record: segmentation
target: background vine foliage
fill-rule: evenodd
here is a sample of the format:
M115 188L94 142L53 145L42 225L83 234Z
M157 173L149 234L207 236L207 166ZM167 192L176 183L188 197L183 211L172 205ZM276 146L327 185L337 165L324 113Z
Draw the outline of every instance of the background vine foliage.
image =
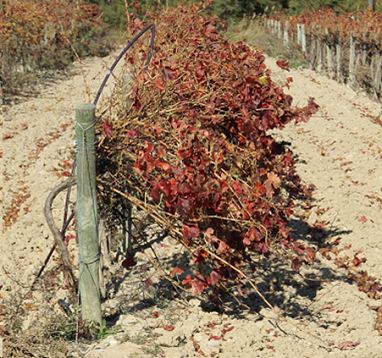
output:
M307 263L314 260L316 252L293 241L287 224L292 212L294 197L309 194L309 190L301 184L295 170L291 152L279 147L272 137L266 134L271 128L281 128L291 121L305 121L318 110L312 98L305 108L292 108L292 99L272 82L261 52L251 49L241 42L230 44L216 29L222 22L216 17L202 16L199 11L208 4L202 3L198 6L170 8L162 14L148 15L156 26L156 37L152 60L146 73L136 73L132 92L127 94L130 100L121 101L121 93L116 93L108 105L101 109L101 122L98 127L100 137L98 155L100 205L112 228L115 219L114 214L122 197L126 197L156 221L158 234L167 232L186 247L196 266L193 274L183 278L183 284L197 295L210 286L218 290L235 286L241 296L245 294L244 269L255 272L257 258L279 253L290 259L293 269L299 269L302 257ZM148 49L144 39L140 48L126 56L126 62L138 70L137 54L142 61L146 59ZM133 34L143 29L144 25L138 18L129 26ZM172 275L182 273L187 267L176 267ZM135 263L130 257L123 264L127 268ZM283 68L288 69L288 63L278 62ZM137 213L132 222L139 221Z
M2 34L3 72L4 90L5 95L11 95L28 92L28 88L23 88L23 84L30 83L33 78L39 77L38 71L43 71L49 69L65 69L75 58L74 50L81 56L93 55L102 56L107 55L111 48L109 40L105 39L105 30L100 9L95 5L84 1L64 0L45 1L31 0L12 0L4 2L4 7L0 13L0 27Z

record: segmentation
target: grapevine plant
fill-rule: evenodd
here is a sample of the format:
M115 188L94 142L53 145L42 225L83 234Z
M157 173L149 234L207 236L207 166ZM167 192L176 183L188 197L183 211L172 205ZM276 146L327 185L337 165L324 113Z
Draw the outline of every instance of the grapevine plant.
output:
M98 160L99 205L105 213L116 207L116 201L124 197L145 211L158 225L185 246L196 266L193 274L185 277L181 283L198 295L209 286L217 289L235 287L240 295L245 295L245 272L256 272L256 259L274 254L282 254L297 271L303 261L312 262L315 256L314 250L293 241L288 219L293 213L293 200L309 193L295 172L295 163L291 152L276 143L267 132L274 128L283 128L287 123L306 121L318 108L311 98L305 108L292 108L292 98L275 85L264 63L265 58L261 52L250 48L242 42L230 43L217 30L224 25L217 17L201 16L200 9L199 5L173 7L161 14L152 14L148 17L155 23L156 33L153 56L147 71L136 72L132 90L122 102L120 93L100 112ZM147 55L146 40L141 41L141 47L126 55L126 62L137 70L137 59L145 60ZM129 27L133 34L143 29L145 25L136 18ZM135 263L130 256L123 264L127 268ZM172 276L183 272L184 267L175 267ZM287 70L287 63L278 63ZM293 80L288 78L286 86Z
M38 69L62 69L74 60L75 56L72 50L74 49L79 55L86 55L90 53L100 55L108 54L109 47L104 40L100 40L105 33L105 29L102 22L102 12L96 5L80 0L52 0L46 1L30 0L4 1L4 9L0 13L0 28L2 35L3 71L6 93L18 92L16 83L21 71L28 72Z

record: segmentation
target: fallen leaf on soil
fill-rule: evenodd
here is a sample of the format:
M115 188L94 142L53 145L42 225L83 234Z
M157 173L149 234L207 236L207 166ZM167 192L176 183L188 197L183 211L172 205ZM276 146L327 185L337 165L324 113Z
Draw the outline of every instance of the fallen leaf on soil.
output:
M28 310L26 311L37 310L37 307L29 303L25 303L24 305L24 309Z
M224 329L221 331L223 335L228 332L232 330L233 330L234 326L229 327L231 328L225 329Z
M217 340L221 340L222 337L216 336L210 336L210 339Z
M348 348L352 348L357 346L361 343L360 342L356 342L347 341L340 343L338 346L339 348L343 350Z
M165 325L163 328L167 331L173 331L175 327L171 325Z

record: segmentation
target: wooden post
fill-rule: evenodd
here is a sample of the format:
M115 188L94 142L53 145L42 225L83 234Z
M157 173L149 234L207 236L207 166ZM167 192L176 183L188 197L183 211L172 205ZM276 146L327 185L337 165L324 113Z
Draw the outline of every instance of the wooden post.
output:
M318 24L316 30L317 35L316 39L317 57L317 64L316 68L317 72L321 72L322 68L322 46L319 35L320 35L320 27Z
M375 56L376 59L375 60L376 66L374 80L374 85L378 94L381 89L381 74L382 58L381 53L378 52Z
M288 21L286 21L284 25L284 31L283 44L284 46L288 46L289 39L288 28Z
M100 322L102 322L100 299L99 274L99 268L100 250L98 238L96 182L95 163L95 105L91 104L81 104L76 106L75 112L76 124L76 131L77 153L76 157L77 165L77 228L78 234L80 262L79 273L79 286L81 301L83 319Z
M332 80L334 76L334 74L333 56L331 46L329 42L328 35L329 35L329 31L326 27L325 32L327 36L326 43L327 67L327 68L329 75L329 76Z
M354 40L355 32L353 31L351 31L350 38L350 43L349 66L349 80L350 84L354 85L355 83L356 76L355 75L355 44Z
M343 81L341 70L341 48L340 44L336 44L336 63L337 61L336 68L337 75L336 77L338 82L342 83Z
M310 37L311 37L310 44L310 69L313 70L316 68L316 37L314 29L316 28L316 27L315 23L313 23L311 28L311 32Z
M297 43L300 44L301 44L301 24L297 24Z
M306 54L306 43L305 28L305 24L301 24L301 40L302 50L304 57Z
M373 82L372 83L373 86L376 87L374 86L375 70L375 62L376 58L375 54L371 57L370 66L370 76Z
M280 39L282 38L282 34L281 23L280 21L277 22L277 26L278 38Z

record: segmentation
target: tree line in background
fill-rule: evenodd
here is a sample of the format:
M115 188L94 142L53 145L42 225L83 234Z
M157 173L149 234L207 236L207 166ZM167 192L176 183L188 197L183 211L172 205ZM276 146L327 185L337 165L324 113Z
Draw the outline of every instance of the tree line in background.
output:
M298 0L214 0L211 6L206 11L227 20L236 20L240 19L244 16L251 16L255 14L271 13L283 10L291 14L297 14L307 10L320 9L326 7L332 8L336 12L343 11L363 11L370 5L369 0L310 0L306 1ZM103 12L104 21L112 27L123 28L126 20L125 9L126 3L129 7L129 11L135 12L138 4L138 1L116 0L90 0L90 2L97 4ZM192 2L199 3L199 0L139 0L139 6L144 14L148 11L154 11L159 7L172 7L182 3L187 3ZM374 0L373 6L376 11L381 11L381 4Z

